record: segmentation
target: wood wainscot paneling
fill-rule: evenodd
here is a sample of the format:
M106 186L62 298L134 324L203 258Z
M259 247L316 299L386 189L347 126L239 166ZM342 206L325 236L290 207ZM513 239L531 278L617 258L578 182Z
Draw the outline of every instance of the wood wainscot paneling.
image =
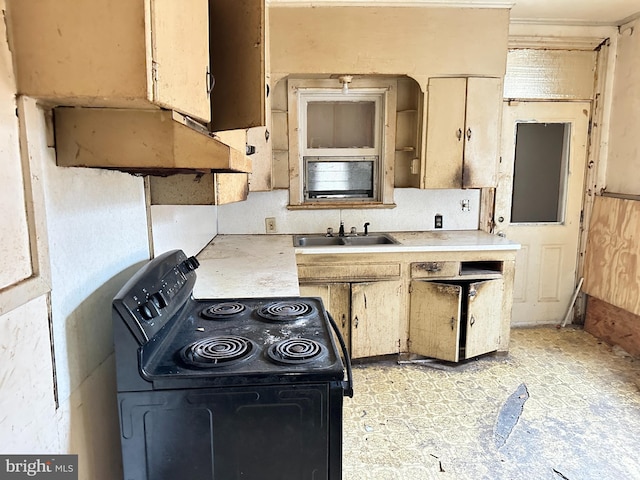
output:
M594 297L588 297L584 330L611 345L618 345L628 353L635 357L640 357L640 316L633 314Z
M633 199L608 196L599 196L595 198L586 253L584 291L588 294L634 314L640 316L640 296L637 289L640 284L640 220L640 201Z
M640 298L638 291L640 284L640 246L638 242L640 238L640 203L637 199L608 196L597 196L594 203L586 253L584 291L590 296L587 304L585 324L585 330L609 343L618 345L634 356L640 356Z

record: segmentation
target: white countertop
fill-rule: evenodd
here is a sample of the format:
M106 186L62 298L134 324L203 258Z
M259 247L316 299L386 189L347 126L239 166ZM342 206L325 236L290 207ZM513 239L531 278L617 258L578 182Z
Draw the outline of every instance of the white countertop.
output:
M197 298L242 298L299 296L299 291L296 262L291 235L218 235L197 255L200 265L197 271L198 275L193 295Z
M200 266L194 292L195 298L241 298L299 296L299 290L295 254L314 254L404 252L506 251L514 251L519 249L520 245L505 238L478 231L443 231L441 232L393 232L389 234L401 243L394 245L349 246L330 246L294 248L292 235L217 235L197 256Z

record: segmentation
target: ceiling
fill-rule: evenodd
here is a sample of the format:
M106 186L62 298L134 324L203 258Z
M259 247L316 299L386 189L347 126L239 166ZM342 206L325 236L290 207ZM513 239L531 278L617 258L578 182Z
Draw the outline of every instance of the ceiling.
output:
M620 25L640 13L640 2L636 0L514 0L515 5L511 8L511 21L519 21L549 23L607 25Z
M452 6L459 7L495 8L511 8L511 20L515 23L534 23L580 25L620 25L640 15L640 2L636 0L266 0L271 6L310 6L333 5L395 5L399 6L410 5Z

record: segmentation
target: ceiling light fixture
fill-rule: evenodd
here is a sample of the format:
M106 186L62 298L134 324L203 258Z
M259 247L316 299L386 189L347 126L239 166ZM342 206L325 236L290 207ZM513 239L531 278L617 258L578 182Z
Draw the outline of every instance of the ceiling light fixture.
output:
M342 84L342 93L346 95L347 94L348 94L349 89L349 85L353 79L353 75L343 75L338 77L338 79Z

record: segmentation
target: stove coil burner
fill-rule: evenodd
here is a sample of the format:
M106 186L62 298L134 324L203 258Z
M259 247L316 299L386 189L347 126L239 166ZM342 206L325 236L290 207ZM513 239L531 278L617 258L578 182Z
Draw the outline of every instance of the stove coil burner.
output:
M209 306L203 309L200 314L203 318L211 320L224 319L228 319L242 313L246 308L246 306L238 302L221 302Z
M260 308L257 313L261 317L267 320L279 322L283 322L301 319L310 314L313 310L312 306L302 301L295 301L280 301L268 304Z
M281 341L271 346L268 350L268 354L271 359L278 363L287 364L303 364L320 358L326 354L326 348L322 345L314 340L302 338L294 338Z
M213 336L192 343L183 348L181 352L181 356L186 363L193 366L204 368L228 366L240 362L249 358L257 349L253 342L246 338L238 336Z

